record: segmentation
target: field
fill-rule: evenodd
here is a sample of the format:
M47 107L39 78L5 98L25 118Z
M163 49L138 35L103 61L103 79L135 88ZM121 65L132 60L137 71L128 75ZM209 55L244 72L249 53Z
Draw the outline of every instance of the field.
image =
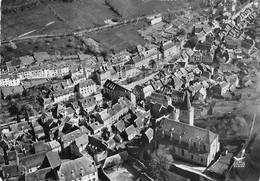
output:
M85 0L81 1L77 1L72 3L54 2L48 4L52 7L59 17L66 21L70 26L73 30L78 29L89 28L97 26L104 25L104 20L116 18L118 18L118 16L106 6L104 0Z
M199 0L123 0L125 1L117 0L107 0L108 3L123 17L135 17L157 13L164 12L170 10L179 10L183 8L187 8L190 6L194 7L198 5L198 8L203 1Z
M61 2L48 2L48 5L41 3L38 5L26 10L14 13L10 13L2 14L2 41L17 37L23 34L28 32L35 31L29 35L51 33L55 33L57 32L62 33L71 30L96 27L96 26L105 25L104 20L118 18L118 15L116 14L106 6L104 0L83 0L69 3ZM54 22L47 26L46 25L52 22Z
M143 21L139 21L138 23L132 24L123 25L118 27L113 28L98 32L98 33L88 35L97 41L100 42L104 49L114 49L116 53L117 52L118 52L125 49L133 47L139 44L143 45L146 43L144 39L140 36L137 30L141 28L147 24Z
M3 40L13 38L33 30L39 30L34 32L36 34L42 34L48 32L60 32L67 31L69 27L64 23L56 18L55 16L46 5L42 4L40 4L32 9L20 12L14 13L2 14L2 36ZM47 27L44 26L52 21L56 21L54 23Z

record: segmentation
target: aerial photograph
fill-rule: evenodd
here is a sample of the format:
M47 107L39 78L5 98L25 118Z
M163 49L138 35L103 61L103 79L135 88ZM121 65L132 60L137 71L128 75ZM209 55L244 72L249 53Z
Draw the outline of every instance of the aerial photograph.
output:
M0 91L0 181L260 181L260 0L0 0L1 4L0 22L1 52Z

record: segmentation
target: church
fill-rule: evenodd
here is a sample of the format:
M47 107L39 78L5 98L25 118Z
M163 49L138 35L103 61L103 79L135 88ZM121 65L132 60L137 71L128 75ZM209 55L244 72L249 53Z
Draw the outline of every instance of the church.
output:
M156 121L161 122L157 130L157 143L162 144L169 147L170 153L175 157L197 164L204 166L208 166L214 158L216 154L219 150L220 145L219 142L219 136L209 130L194 126L194 109L191 105L190 98L188 90L185 95L184 100L179 109L179 118L174 120L164 116Z

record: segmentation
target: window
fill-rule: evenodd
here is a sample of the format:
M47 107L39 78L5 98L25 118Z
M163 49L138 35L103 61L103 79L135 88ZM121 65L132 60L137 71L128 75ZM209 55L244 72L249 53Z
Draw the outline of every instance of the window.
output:
M203 163L203 158L201 158L201 162Z
M193 160L193 155L191 155L191 159Z
M182 150L182 156L184 156L184 150Z
M203 145L203 150L206 151L206 145Z

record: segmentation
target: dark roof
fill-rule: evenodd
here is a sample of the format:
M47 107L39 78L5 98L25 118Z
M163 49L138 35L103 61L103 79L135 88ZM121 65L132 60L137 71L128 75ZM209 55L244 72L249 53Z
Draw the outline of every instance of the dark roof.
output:
M175 135L182 135L182 136L187 138L188 139L197 139L198 141L202 141L206 143L212 143L215 139L217 136L218 135L214 133L206 129L205 129L180 122L174 121L170 119L166 118L162 118L160 126L164 131L171 132Z
M52 178L52 176L51 171L52 173L52 168L50 167L42 169L41 169L34 172L28 173L25 174L25 181L42 181L47 179L48 178Z
M107 79L104 85L102 86L105 88L116 91L124 91L122 92L130 91L125 88L119 85L108 79Z
M18 177L22 175L23 175L24 171L25 171L24 167L17 165L3 165L2 167L3 177L6 178L14 177Z
M185 97L183 102L180 107L180 110L190 110L191 108L190 96L187 90L185 96Z
M39 141L34 143L33 142L33 146L35 153L36 153L44 151L51 151L51 148L48 143L46 143L43 141Z
M88 147L95 147L97 151L103 151L107 149L107 145L101 141L102 140L96 138L92 136L89 136L89 140Z
M26 167L26 169L30 169L31 168L40 166L42 163L46 154L46 152L41 152L34 154L20 158L20 161L19 159L20 164Z

